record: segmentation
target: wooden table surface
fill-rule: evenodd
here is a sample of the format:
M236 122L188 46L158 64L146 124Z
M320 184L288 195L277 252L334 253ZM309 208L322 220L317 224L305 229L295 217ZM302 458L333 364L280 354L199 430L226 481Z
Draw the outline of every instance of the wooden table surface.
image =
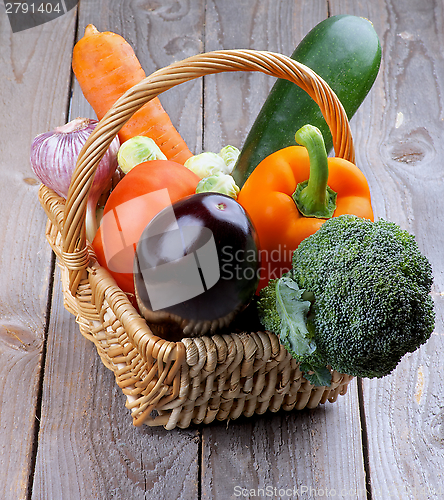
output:
M49 23L13 35L3 3L0 7L0 208L0 498L5 500L176 499L285 498L432 499L444 497L444 235L441 218L444 208L444 9L442 0L190 0L81 0L78 7ZM94 116L70 71L72 48L88 23L122 34L132 44L147 74L176 60L211 49L250 48L291 54L304 35L322 19L335 14L355 14L372 20L383 47L383 64L373 89L351 122L359 165L369 180L375 215L392 220L415 234L420 247L433 263L435 281L433 291L437 317L436 328L429 342L413 354L406 356L392 375L380 380L353 381L346 396L313 410L286 412L168 432L162 428L134 427L112 373L102 365L93 345L79 334L75 319L63 308L59 274L44 234L46 219L37 199L38 183L29 165L29 147L34 136L78 116ZM240 147L274 80L261 74L236 73L207 77L172 89L160 99L193 152L216 151L228 143Z

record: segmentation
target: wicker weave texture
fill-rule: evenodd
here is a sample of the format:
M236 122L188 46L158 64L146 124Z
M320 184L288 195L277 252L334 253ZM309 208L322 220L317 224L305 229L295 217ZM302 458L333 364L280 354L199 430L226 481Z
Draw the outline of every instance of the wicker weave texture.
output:
M95 168L111 142L125 122L144 104L161 93L181 83L209 74L227 71L257 71L292 81L306 91L318 104L331 130L336 154L354 162L354 149L348 120L342 105L327 84L310 69L285 56L273 53L247 50L214 51L192 57L157 71L135 86L119 99L97 126L80 153L66 201L42 184L39 193L39 199L48 217L46 236L57 257L61 272L65 306L76 317L81 333L94 343L104 364L115 373L117 383L127 397L127 406L131 411L134 424L161 425L168 429L188 427L192 423L209 423L215 419L224 420L270 411L312 408L328 400L334 402L339 394L344 394L352 377L334 372L331 388L314 387L303 378L297 363L280 344L276 336L268 332L248 332L169 342L154 335L106 270L99 265L92 249L85 237L85 219L86 205Z

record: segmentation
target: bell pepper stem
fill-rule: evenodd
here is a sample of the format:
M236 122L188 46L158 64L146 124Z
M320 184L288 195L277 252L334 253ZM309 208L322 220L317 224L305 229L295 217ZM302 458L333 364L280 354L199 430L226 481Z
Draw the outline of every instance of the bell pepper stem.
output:
M307 149L310 163L310 172L308 181L300 182L292 196L297 207L301 214L307 217L326 218L331 218L336 208L336 198L337 194L328 186L328 161L327 154L323 138L319 129L311 125L305 125L295 133L295 137L296 141Z

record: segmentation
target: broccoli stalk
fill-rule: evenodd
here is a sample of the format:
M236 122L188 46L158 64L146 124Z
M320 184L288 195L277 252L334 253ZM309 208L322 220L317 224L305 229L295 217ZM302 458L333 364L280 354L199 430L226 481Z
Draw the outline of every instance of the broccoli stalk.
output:
M262 291L258 303L259 317L265 328L279 335L281 341L293 356L301 362L301 369L314 385L329 385L325 367L354 376L371 378L385 376L392 371L407 352L412 352L428 340L434 328L434 308L430 293L433 280L431 266L426 257L421 253L413 236L395 224L384 220L373 222L350 215L344 215L327 220L319 230L301 243L293 255L292 270L280 279L271 281ZM307 303L308 292L313 299Z

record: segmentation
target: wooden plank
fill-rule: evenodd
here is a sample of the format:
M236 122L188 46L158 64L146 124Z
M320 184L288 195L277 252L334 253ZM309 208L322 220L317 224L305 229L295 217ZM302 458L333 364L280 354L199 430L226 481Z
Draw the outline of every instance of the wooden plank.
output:
M336 491L350 492L350 498L365 499L366 495L357 389L354 381L345 397L312 411L271 414L237 422L224 423L203 428L202 497L218 499L266 497L267 492L272 494L272 498L312 498ZM303 36L327 15L327 3L323 1L307 2L265 1L267 2L221 1L208 2L206 14L206 49L227 48L249 48L276 51L290 55ZM216 152L227 143L240 147L272 85L273 79L262 74L220 74L206 79L205 96L205 149Z
M222 499L233 498L308 498L344 496L356 499L367 499L362 456L362 448L356 382L350 384L349 393L333 404L328 403L314 410L305 410L258 416L233 422L217 424L203 429L202 493L204 498Z
M38 133L45 132L65 121L69 80L69 65L67 55L71 48L75 16L71 14L41 26L13 34L2 4L0 19L0 59L0 114L2 118L0 125L1 144L0 149L0 208L2 215L0 223L0 401L0 474L2 478L0 486L0 498L9 500L26 498L32 466L41 365L44 342L48 287L51 269L51 254L44 235L46 218L37 200L38 182L29 165L29 153L32 140Z
M413 0L393 0L359 3L342 0L332 0L331 6L332 13L348 12L371 19L383 45L383 65L374 89L354 122L358 161L369 179L377 216L393 220L416 235L419 246L432 262L435 280L433 295L435 300L437 317L435 332L427 344L411 355L407 355L391 375L383 379L364 382L363 395L368 437L369 467L373 499L400 498L440 498L444 493L444 454L442 434L444 384L442 355L444 344L443 261L444 237L440 215L443 207L442 196L444 185L444 146L442 141L444 69L442 50L444 17L442 4L427 0L418 3Z
M122 498L140 499L173 498L185 500L197 497L197 478L198 472L196 430L187 430L170 432L155 428L135 428L132 424L130 413L125 407L125 398L115 383L114 375L102 365L92 343L81 336L74 317L64 309L58 271L56 275L50 328L48 335L48 350L45 374L40 434L32 499L60 498L78 500Z
M306 5L301 2L228 0L230 1L210 0L207 4L205 46L207 51L220 49L245 48L276 51L288 55L292 53L303 36L316 24L327 16L327 3L322 0L317 0ZM221 145L232 144L240 148L275 80L274 78L258 73L223 73L207 78L205 89L205 147L209 150L219 151Z
M198 438L196 429L167 431L162 428L134 428L129 410L125 409L125 398L116 385L114 377L102 364L93 345L80 335L74 318L63 309L60 285L57 274L48 338L48 350L44 384L40 434L32 499L69 498L77 500L96 498L129 498L133 499L166 498L188 499L198 497ZM132 45L147 73L200 50L203 2L157 2L148 9L133 2L83 1L80 6L79 38L88 22L95 24L100 31L109 30L122 34ZM171 90L174 99L161 99L174 124L184 125L191 148L201 148L201 82ZM70 116L95 116L75 84Z

